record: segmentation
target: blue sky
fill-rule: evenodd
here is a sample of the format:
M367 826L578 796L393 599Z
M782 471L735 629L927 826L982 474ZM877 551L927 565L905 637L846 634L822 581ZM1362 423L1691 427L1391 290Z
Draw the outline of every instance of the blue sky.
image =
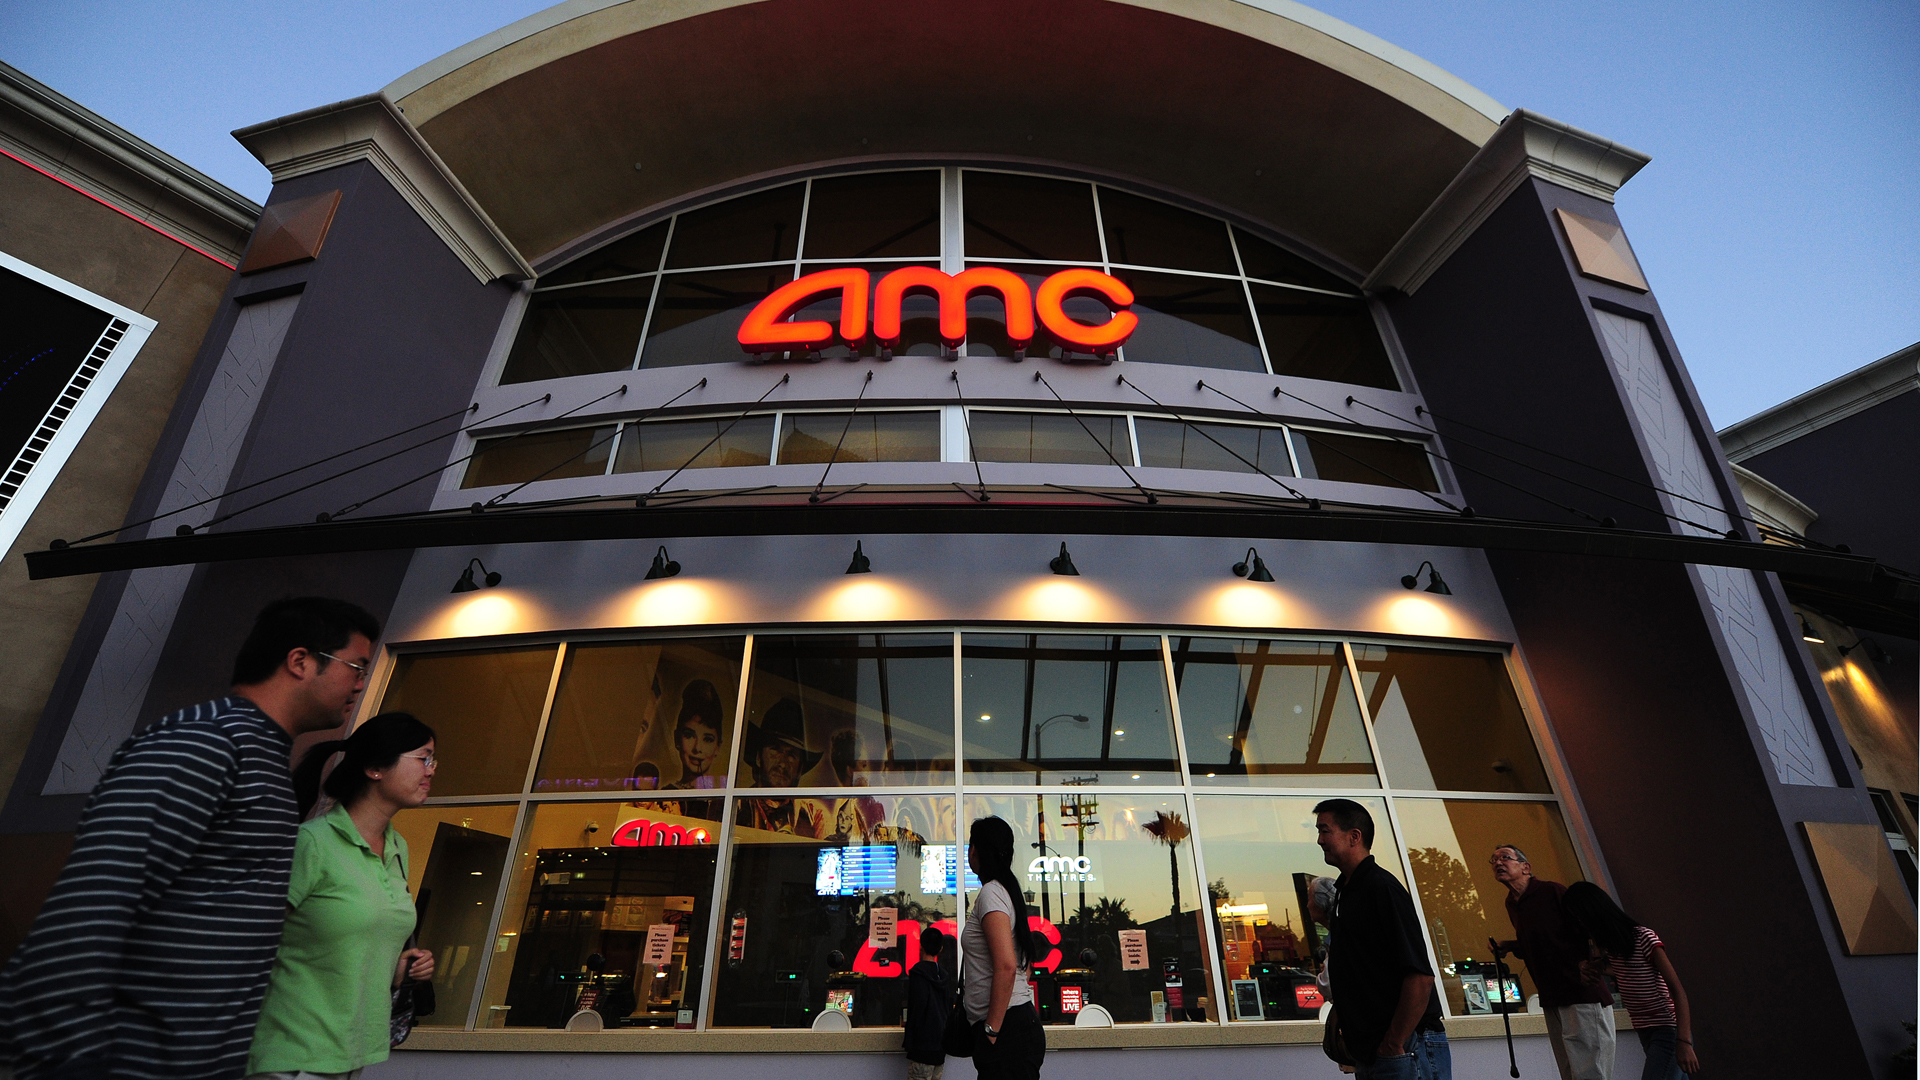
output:
M1318 8L1416 53L1511 106L1532 109L1648 152L1654 161L1619 194L1620 213L1716 426L1724 426L1920 339L1920 4L1880 0L1780 3L1500 0L1476 4L1320 0ZM10 0L0 5L0 57L257 201L267 195L268 175L226 134L234 128L378 89L428 59L546 6L539 0L388 0L295 5L278 0Z

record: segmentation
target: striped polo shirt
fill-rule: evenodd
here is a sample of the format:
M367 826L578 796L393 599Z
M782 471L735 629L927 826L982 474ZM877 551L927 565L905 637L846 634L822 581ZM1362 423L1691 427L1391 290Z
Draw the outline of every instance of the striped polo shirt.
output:
M243 1076L252 1034L281 935L298 814L289 772L292 737L247 699L229 696L182 710L140 731L120 747L82 813L71 855L25 942L0 974L0 1057L12 1062L20 1080L57 1076L236 1078Z
M1670 1027L1677 1025L1675 1009L1669 986L1654 963L1654 949L1664 950L1664 943L1651 929L1641 926L1635 928L1631 949L1627 957L1613 957L1610 968L1622 1002L1628 1010L1635 1028Z

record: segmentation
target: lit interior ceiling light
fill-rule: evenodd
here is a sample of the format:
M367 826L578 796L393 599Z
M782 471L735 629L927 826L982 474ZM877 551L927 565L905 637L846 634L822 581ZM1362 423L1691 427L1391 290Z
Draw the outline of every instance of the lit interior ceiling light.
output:
M1404 588L1411 590L1418 586L1418 578L1421 570L1429 571L1429 582L1424 591L1440 595L1452 595L1452 591L1430 561L1424 561L1413 574L1403 576L1400 580Z
M498 572L489 571L479 559L472 558L450 591L454 594L476 591L483 587L481 584L476 583L474 568L478 567L483 574L484 587L498 586L503 576Z
M863 554L861 542L857 541L856 548L849 565L845 573L849 575L871 573L870 559Z
M1077 576L1081 575L1072 561L1066 542L1061 542L1059 555L1049 561L1049 566L1053 574L1063 576Z
M1253 582L1271 582L1275 580L1255 548L1249 547L1246 558L1234 564L1231 569L1236 576L1244 577Z
M644 576L644 580L654 580L676 576L681 570L680 564L670 558L666 549L663 544L658 549L647 572Z

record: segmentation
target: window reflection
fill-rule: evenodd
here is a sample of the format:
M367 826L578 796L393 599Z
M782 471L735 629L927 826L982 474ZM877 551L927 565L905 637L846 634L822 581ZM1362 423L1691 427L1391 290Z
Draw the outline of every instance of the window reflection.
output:
M737 804L712 1024L724 1027L807 1027L823 1008L842 1008L856 1026L899 1026L906 1001L905 972L920 959L919 938L922 927L934 924L956 939L958 855L952 797L854 796L829 799L741 799ZM794 821L826 823L814 828L786 828Z
M547 479L600 475L605 473L617 426L527 432L511 436L479 440L462 482L463 489Z
M534 788L537 793L604 789L685 790L725 787L743 638L577 645L569 648L546 731Z
M952 783L952 638L950 634L890 634L882 635L757 635L748 698L748 723L737 785L745 787L862 787L876 784ZM763 799L755 813L777 813L766 828L817 837L847 832L855 822L808 818L816 808L791 804L775 807Z
M709 952L706 943L714 882L720 799L627 803L546 803L535 807L518 856L483 1003L484 1026L559 1028L578 1010L592 1007L609 1027L691 1027Z
M1365 301L1255 284L1250 287L1273 373L1397 390L1400 386Z
M792 265L767 268L663 275L639 367L650 368L733 361L744 358L737 336L739 327L753 307L781 285L793 279Z
M1092 187L1085 182L966 169L962 174L962 190L965 252L969 259L1001 259L1061 261L1100 266L1102 257L1099 238L1096 231Z
M796 253L805 183L797 183L738 197L677 216L671 241L666 268L677 269L723 266L793 259Z
M1320 797L1198 796L1195 801L1202 855L1212 880L1209 886L1232 1020L1316 1020L1323 996L1316 981L1326 961L1327 931L1309 917L1310 884L1317 876L1338 877L1340 870L1327 864L1317 842L1314 808ZM1402 864L1383 798L1356 797L1376 821L1376 833L1372 852L1380 866L1404 881Z
M1355 643L1354 652L1388 781L1392 787L1467 791L1549 793L1551 788L1500 654Z
M539 278L537 285L542 288L588 281L650 273L658 270L668 231L668 223L662 222L596 250L575 260L559 270Z
M1355 286L1315 264L1276 245L1253 236L1244 230L1235 228L1233 234L1246 277L1350 294L1358 292Z
M652 277L534 294L530 300L516 342L503 369L502 385L628 369L633 366L654 286Z
M1418 444L1389 439L1292 428L1294 444L1303 477L1379 486L1396 486L1422 491L1439 491L1440 487L1424 447Z
M1526 853L1536 878L1569 884L1584 878L1556 806L1542 803L1420 799L1395 799L1424 916L1427 921L1445 997L1453 1016L1497 1011L1499 978L1486 941L1514 939L1516 933L1504 909L1509 890L1495 878L1488 859L1497 845L1517 845ZM1506 995L1510 1011L1526 1011L1526 997L1538 992L1523 960L1509 956L1504 962L1510 975L1519 977L1519 992Z
M622 436L614 467L614 472L667 471L682 468L736 467L766 465L770 462L775 417L771 415L740 417L736 415L673 421L657 421L628 425Z
M901 257L939 257L941 250L939 227L940 172L929 169L813 179L807 212L805 254L808 259L855 259Z
M1136 417L1135 428L1141 466L1211 470L1246 473L1256 471L1277 476L1292 476L1293 468L1288 455L1284 428L1238 424L1210 424Z
M1115 268L1114 275L1133 289L1136 299L1130 310L1139 317L1140 323L1124 347L1124 358L1130 362L1151 362L1259 372L1266 372L1241 281L1157 273Z
M394 829L406 840L409 856L409 890L415 901L419 946L432 951L437 961L433 982L437 1006L433 1014L420 1020L423 1026L464 1027L478 976L489 954L488 932L502 872L510 852L517 807L513 805L424 806L403 810L393 820Z
M931 410L848 413L786 413L782 420L778 460L780 464L846 462L939 461L940 457L940 414Z
M401 655L381 704L381 711L409 711L440 732L434 796L481 795L522 791L556 655L555 645L531 648Z
M1179 637L1170 641L1190 767L1195 784L1336 787L1379 787L1366 734L1341 647L1336 643Z
M1085 784L1178 781L1177 763L1159 638L1145 636L968 634L963 637L963 724L968 782L1031 776L1035 783Z
M1101 219L1106 232L1107 254L1110 263L1171 268L1234 275L1238 274L1225 222L1153 200L1102 187L1099 191Z
M1044 1023L1072 1024L1080 1003L1100 1004L1121 1024L1154 1021L1154 995L1160 995L1169 1021L1202 1021L1217 1017L1210 960L1201 937L1200 885L1193 864L1190 816L1181 798L1065 791L1056 788L1030 795L968 796L964 820L997 814L1011 825L1015 838L1015 874L1025 880L1038 961L1034 964L1035 1001ZM1128 968L1122 960L1122 940L1136 933L1145 937L1145 966Z
M974 461L1074 463L1078 464L1133 464L1127 417L1100 414L1030 413L969 409L967 417Z

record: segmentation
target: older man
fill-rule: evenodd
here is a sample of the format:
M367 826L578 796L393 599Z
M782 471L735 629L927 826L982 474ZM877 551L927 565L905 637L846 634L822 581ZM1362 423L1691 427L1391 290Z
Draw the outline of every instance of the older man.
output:
M1579 965L1588 957L1587 938L1563 907L1564 884L1535 878L1525 852L1512 844L1496 847L1490 859L1496 878L1510 890L1505 905L1517 938L1495 946L1523 959L1539 993L1555 1058L1562 1080L1611 1080L1615 1056L1614 1002L1604 982L1584 979Z

